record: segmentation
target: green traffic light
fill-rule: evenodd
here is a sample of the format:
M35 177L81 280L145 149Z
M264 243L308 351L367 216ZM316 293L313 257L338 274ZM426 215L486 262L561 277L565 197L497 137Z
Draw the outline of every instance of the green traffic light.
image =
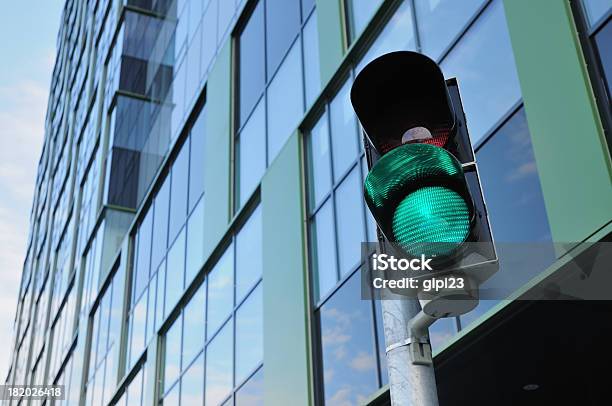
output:
M372 168L365 181L365 195L368 205L390 241L397 243L410 255L417 256L422 254L433 257L449 255L467 239L469 233L471 217L471 207L462 195L458 192L465 184L462 166L453 155L443 148L427 144L405 144L388 152Z
M437 186L429 186L417 190L409 194L405 199L401 201L394 213L392 227L396 242L411 255L416 256L423 254L429 257L435 257L449 254L466 239L469 231L470 217L468 208L464 199L456 192L448 188Z

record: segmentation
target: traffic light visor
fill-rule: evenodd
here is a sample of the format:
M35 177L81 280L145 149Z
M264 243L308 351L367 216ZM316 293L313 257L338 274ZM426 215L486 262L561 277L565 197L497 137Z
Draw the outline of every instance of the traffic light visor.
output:
M443 74L437 64L425 55L408 51L399 51L386 54L370 62L357 76L351 90L351 101L358 117L371 143L381 155L401 145L406 132L414 128L423 127L431 133L432 138L419 141L443 147L455 126L455 118Z

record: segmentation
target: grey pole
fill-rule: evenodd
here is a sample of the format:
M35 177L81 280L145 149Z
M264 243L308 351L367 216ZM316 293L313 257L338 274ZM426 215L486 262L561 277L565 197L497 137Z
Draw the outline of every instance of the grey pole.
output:
M387 289L382 289L381 301L383 317L385 341L387 350L387 362L391 400L392 406L438 406L437 390L429 340L428 336L414 337L413 323L419 319L419 332L423 324L431 324L434 319L423 321L423 315L418 299L408 298L393 293Z

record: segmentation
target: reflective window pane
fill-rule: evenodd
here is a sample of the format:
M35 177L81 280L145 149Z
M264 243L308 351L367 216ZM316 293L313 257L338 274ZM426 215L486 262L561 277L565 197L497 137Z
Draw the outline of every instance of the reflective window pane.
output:
M147 299L148 297L145 293L135 305L131 318L131 340L129 366L133 366L136 361L141 354L145 346L145 334L147 311ZM102 344L98 343L99 348Z
M313 13L304 27L303 31L304 73L305 82L304 84L305 90L306 108L310 107L321 90L320 64L319 57L319 43L317 21L317 14Z
M156 300L155 296L156 292L153 285L149 285L149 287L146 292L148 299L146 319L145 342L145 346L150 340L154 332L154 319L155 315L154 312L155 300Z
M303 101L302 69L300 43L296 41L294 45L271 82L269 86L267 94L268 104L267 110L268 114L268 161L272 162L286 141L297 126L304 112ZM291 3L293 0L282 0L284 2Z
M491 3L462 39L442 62L442 68L446 77L457 77L472 143L477 143L491 128L520 99L521 95L512 49L508 32L502 2L496 1Z
M413 18L411 4L409 1L404 1L400 7L395 12L390 20L358 64L356 68L356 72L361 71L365 65L374 59L384 54L395 51L406 50L416 50L416 46L413 23Z
M315 215L314 220L311 226L311 233L313 240L311 247L314 267L313 272L316 278L317 282L314 286L318 287L315 297L320 298L326 294L337 282L336 261L336 254L334 228L334 222L332 204L332 200L328 199Z
M152 254L151 264L153 269L157 267L165 255L168 243L167 241L168 227L169 199L169 178L167 178L157 193L154 202L154 212Z
M187 203L189 158L189 145L187 142L182 148L172 166L171 177L170 206L169 239L171 242L177 234L180 228L184 223L187 210Z
M204 339L205 331L204 327L205 317L206 285L202 285L195 294L189 301L184 310L184 322L186 327L186 331L183 338L182 362L183 368L190 363L193 359L202 349L204 345Z
M228 30L233 19L235 12L235 8L234 1L228 0L220 0L218 3L218 32L217 36L219 44L221 42Z
M233 298L234 288L233 284L234 276L233 262L234 262L233 248L231 245L211 271L208 278L208 298L207 321L207 338L212 337L222 323L229 316L234 304Z
M166 294L166 298L165 302L166 312L169 312L177 302L181 295L183 290L183 283L185 264L185 229L183 228L176 240L168 252L167 263Z
M200 89L200 81L201 77L200 70L201 57L200 53L201 47L201 27L198 26L197 30L188 48L187 55L184 63L186 64L186 103L191 103Z
M217 46L217 41L216 37L217 31L217 1L208 1L208 5L205 10L202 22L202 38L203 36L201 55L201 68L203 73L207 72L215 55Z
M262 285L260 284L245 301L236 312L236 356L235 379L236 383L242 382L263 360L263 320L262 309L263 305L262 290Z
M601 28L599 32L594 36L596 45L607 86L609 101L612 96L612 23L609 19L605 26Z
M346 404L356 405L360 403L375 391L377 387L377 369L372 330L371 302L362 300L360 294L360 272L356 272L319 310L319 316L321 328L321 345L323 368L324 395L326 404L336 404L338 399L344 400Z
M349 17L351 29L351 38L354 40L366 26L382 2L382 0L348 0L347 2L349 13Z
M182 325L182 317L179 317L172 325L166 334L165 341L165 352L164 375L164 391L167 391L176 380L180 373L181 367L180 363L181 359L181 347Z
M353 269L361 259L361 244L364 240L364 231L362 193L359 167L355 167L338 188L335 195L336 201L336 213L338 238L337 236L340 273L345 274Z
M417 22L419 30L419 37L423 53L434 59L438 59L446 48L465 26L473 15L484 2L484 0L467 0L459 2L451 0L415 0Z
M264 405L263 393L264 389L264 369L260 368L235 394L235 406L259 406Z
M188 220L187 227L187 249L186 270L185 275L186 285L188 285L202 267L204 260L204 201L203 198L196 207Z
M262 251L262 240L263 236L262 231L261 208L259 206L240 230L236 237L236 298L237 302L241 300L248 290L252 288L254 283L261 278L263 266Z
M205 2L192 0L188 2L188 9L189 11L187 16L189 20L188 24L189 28L189 33L188 38L191 39L195 32L196 27L198 27L201 19L202 13L202 8ZM194 45L190 44L190 48Z
M156 324L155 328L157 329L161 326L162 322L166 316L164 303L165 301L165 290L166 268L166 264L164 260L160 265L160 266L157 272L157 289L156 312Z
M233 375L232 371L233 367L233 353L232 349L233 339L232 323L229 321L207 346L206 353L206 362L205 405L217 405L229 394L233 386Z
M152 211L149 210L139 228L137 234L137 255L134 270L133 284L134 284L133 298L137 299L143 291L148 282L150 265L151 251L152 227Z
M513 242L534 241L549 241L551 237L549 226L529 131L524 110L521 108L500 130L477 151L477 156L482 186L488 208L491 225L496 241ZM522 196L521 200L515 197Z
M592 26L594 24L611 10L612 4L609 0L582 0L589 21Z
M204 181L205 163L204 159L205 149L205 137L206 115L206 109L204 108L195 122L190 134L190 159L189 182L189 210L192 210L195 205L204 191Z
M262 93L265 84L264 37L264 28L263 1L259 1L242 33L239 39L239 49L240 67L239 71L240 79L239 87L240 91L240 123L244 123L250 112Z
M142 404L143 390L143 381L146 370L144 373L142 368L133 379L129 385L128 390L128 396L129 404L140 405Z
M263 99L255 109L249 120L240 134L238 149L239 159L239 192L240 204L244 203L253 191L259 182L266 168L266 152L265 129L265 111Z
M347 170L349 165L356 159L358 154L357 131L356 117L350 101L350 90L352 82L347 81L331 102L330 105L331 133L333 157L334 180L338 180Z
M331 190L331 176L329 134L327 114L324 114L310 132L309 143L309 149L310 159L309 166L310 172L309 177L311 208L315 208L323 198Z
M163 405L166 406L175 406L179 405L179 391L180 385L177 383L172 389L166 396L163 401ZM128 401L130 405L133 398L128 395L129 397ZM135 404L139 404L141 403L137 403Z
M204 357L202 353L186 371L181 378L181 392L180 396L181 400L181 406L202 406L204 401Z
M300 4L299 0L266 0L266 40L267 46L266 50L267 60L267 73L269 79L273 74L298 33L300 28Z
M481 288L504 289L510 291L523 285L555 261L556 254L551 242L552 240L530 136L524 111L520 109L477 152L481 182L488 209L489 217L499 259L499 271L483 284ZM460 317L464 328L494 306L498 300L481 300L475 309Z

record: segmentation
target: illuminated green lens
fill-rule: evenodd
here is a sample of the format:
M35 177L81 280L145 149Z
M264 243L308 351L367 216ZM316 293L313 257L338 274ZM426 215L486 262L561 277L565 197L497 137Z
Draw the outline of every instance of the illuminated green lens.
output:
M465 241L469 231L470 216L468 207L462 197L453 190L439 186L431 186L419 189L411 193L401 201L395 211L392 221L392 229L396 242L404 248L410 255L417 256L423 254L430 257L450 254L456 247Z

